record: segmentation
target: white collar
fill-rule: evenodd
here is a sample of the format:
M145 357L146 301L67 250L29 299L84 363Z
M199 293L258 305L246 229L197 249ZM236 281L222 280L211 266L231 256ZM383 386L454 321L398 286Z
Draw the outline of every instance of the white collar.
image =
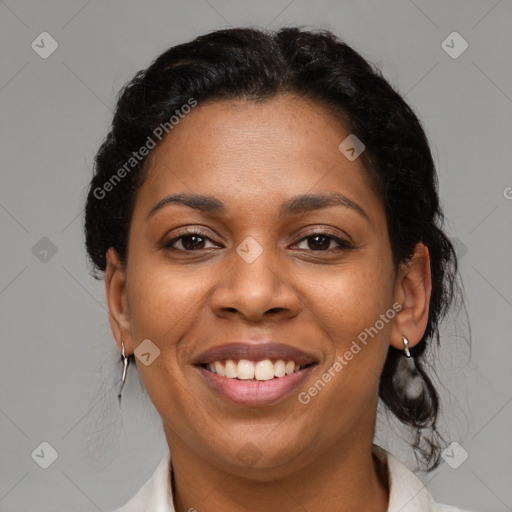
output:
M390 491L388 512L454 512L459 509L436 504L433 500L431 495L419 478L390 453L376 445L372 445L372 452L387 465ZM170 454L168 451L158 464L153 474L138 491L124 506L112 512L139 512L143 510L150 510L154 512L175 512L173 502L172 491L169 479L170 459Z

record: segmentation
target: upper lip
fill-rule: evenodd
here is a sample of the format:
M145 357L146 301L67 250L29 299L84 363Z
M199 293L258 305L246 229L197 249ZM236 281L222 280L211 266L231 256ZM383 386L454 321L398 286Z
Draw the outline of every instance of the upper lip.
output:
M317 362L316 358L311 354L294 347L289 346L284 344L270 341L237 341L213 347L201 353L196 359L195 364L207 364L216 361L232 359L234 360L245 359L255 361L259 361L267 359L284 360L292 360L301 366L305 366Z

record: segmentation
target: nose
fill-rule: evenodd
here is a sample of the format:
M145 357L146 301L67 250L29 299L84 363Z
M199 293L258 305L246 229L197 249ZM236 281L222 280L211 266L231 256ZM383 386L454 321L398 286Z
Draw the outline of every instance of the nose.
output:
M230 269L217 284L211 298L211 306L214 313L219 317L227 317L238 314L251 321L257 321L269 318L290 318L297 315L300 310L300 299L294 291L290 278L290 273L285 271L283 265L275 251L265 248L255 261L249 262L233 251L233 261Z

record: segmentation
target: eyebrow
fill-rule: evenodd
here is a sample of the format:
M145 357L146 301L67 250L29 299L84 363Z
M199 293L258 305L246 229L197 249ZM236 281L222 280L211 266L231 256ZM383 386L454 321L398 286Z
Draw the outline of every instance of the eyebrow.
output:
M343 206L351 209L359 214L371 223L369 216L361 206L340 193L334 193L325 195L319 194L306 194L292 197L282 204L279 215L281 217L299 215L311 211L333 206ZM215 197L195 194L185 194L181 193L167 196L154 205L146 216L147 220L166 205L173 204L181 205L207 213L218 214L223 214L227 213L227 209L224 203Z

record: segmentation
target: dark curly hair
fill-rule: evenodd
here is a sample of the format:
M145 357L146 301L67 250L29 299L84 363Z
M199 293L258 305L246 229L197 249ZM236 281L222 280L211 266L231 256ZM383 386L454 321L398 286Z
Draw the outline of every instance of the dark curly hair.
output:
M417 116L374 66L329 31L289 27L274 31L246 28L219 30L200 36L190 42L172 47L163 53L146 69L139 71L119 94L111 129L98 151L85 209L86 248L94 267L93 277L100 278L106 266L106 251L112 246L125 265L129 227L136 193L145 180L147 156L141 157L143 147L153 140L158 126L172 130L171 117L180 113L184 105L208 101L240 99L251 101L264 101L282 93L290 93L326 106L348 124L351 132L364 142L366 148L361 157L373 185L383 200L395 270L410 259L418 242L427 245L430 256L432 283L428 322L422 340L411 350L417 365L409 377L421 382L421 392L412 398L406 391L407 379L396 378L403 358L400 351L390 346L380 381L379 396L388 409L404 424L411 427L414 434L412 443L416 457L428 471L439 465L442 439L437 429L439 397L423 363L426 348L434 341L439 345L439 325L458 292L457 279L457 260L454 248L442 229L444 220L439 200L437 174L426 136Z

